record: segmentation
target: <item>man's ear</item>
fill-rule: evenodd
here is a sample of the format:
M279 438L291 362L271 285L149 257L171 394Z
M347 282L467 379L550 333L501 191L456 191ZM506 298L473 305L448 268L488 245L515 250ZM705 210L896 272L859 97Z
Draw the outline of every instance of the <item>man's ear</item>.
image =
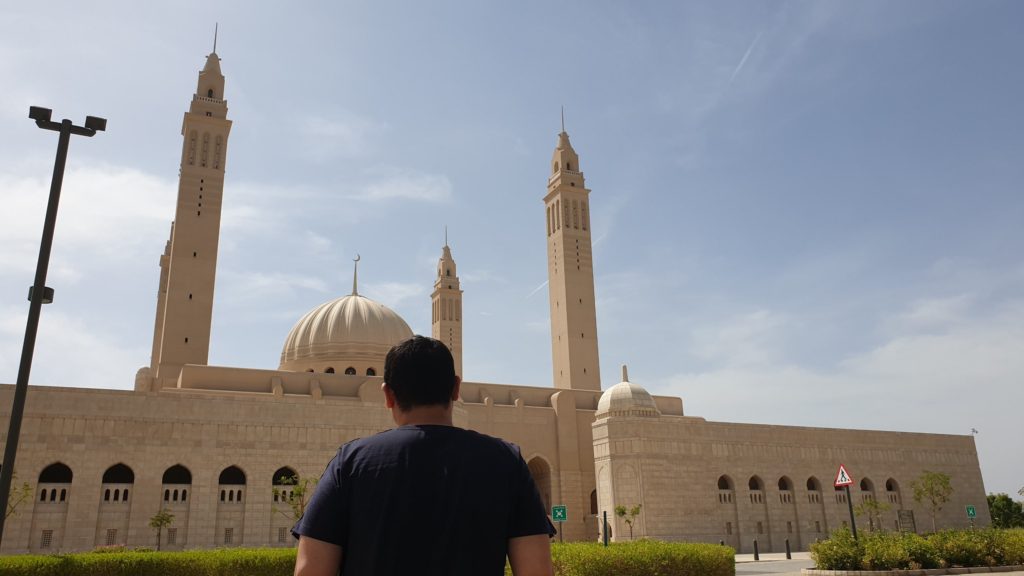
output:
M392 409L396 404L396 400L393 392L385 381L381 386L381 388L385 396L385 404L387 408Z
M453 388L451 399L453 403L458 400L460 393L461 382L461 378L457 375L455 377L455 384Z

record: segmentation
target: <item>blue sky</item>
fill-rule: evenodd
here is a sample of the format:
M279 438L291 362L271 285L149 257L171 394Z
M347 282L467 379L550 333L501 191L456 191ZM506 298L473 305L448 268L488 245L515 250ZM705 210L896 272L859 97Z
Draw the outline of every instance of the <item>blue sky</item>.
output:
M682 396L687 413L715 420L966 434L974 427L987 490L1013 493L1024 484L1024 462L1019 456L1024 400L1024 197L1024 79L1020 72L1024 4L978 0L970 2L324 2L271 7L242 2L181 2L172 9L129 2L28 3L0 8L0 194L0 381L14 382L56 139L27 120L28 105L50 106L58 118L107 117L107 134L73 140L48 284L56 289L56 303L45 308L32 378L34 384L131 388L136 368L148 365L159 260L173 215L181 123L217 22L232 132L229 144L211 364L275 368L287 331L306 310L350 291L352 258L360 253L361 292L394 308L420 333L429 333L429 296L446 224L465 292L465 376L472 381L551 385L543 197L561 107L591 193L603 386L618 382L618 364L629 363L631 378L655 393Z

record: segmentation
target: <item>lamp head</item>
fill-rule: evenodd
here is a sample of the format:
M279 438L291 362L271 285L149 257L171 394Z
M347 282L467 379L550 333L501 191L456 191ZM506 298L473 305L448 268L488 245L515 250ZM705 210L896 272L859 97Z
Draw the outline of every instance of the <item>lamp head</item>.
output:
M46 122L50 121L52 114L52 110L47 108L35 106L31 106L29 116L32 119L38 122Z
M85 127L97 131L105 131L107 119L91 116L86 116Z

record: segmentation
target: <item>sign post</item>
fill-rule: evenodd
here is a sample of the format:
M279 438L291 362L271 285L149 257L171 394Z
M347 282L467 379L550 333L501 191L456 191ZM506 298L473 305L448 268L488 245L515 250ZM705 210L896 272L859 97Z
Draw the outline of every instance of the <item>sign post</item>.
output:
M563 542L562 529L563 522L567 520L567 507L564 505L556 505L552 507L552 519L559 523L558 531L560 543Z
M853 479L848 473L844 466L841 463L834 483L835 488L841 487L845 488L845 493L848 505L850 517L852 534L855 540L858 538L857 533L855 518L850 491L850 487L853 483Z

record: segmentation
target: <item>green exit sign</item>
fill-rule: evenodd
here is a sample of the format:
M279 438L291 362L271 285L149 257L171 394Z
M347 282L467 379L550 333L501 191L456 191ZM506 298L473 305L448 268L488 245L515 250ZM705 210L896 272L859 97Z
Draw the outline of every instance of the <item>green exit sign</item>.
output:
M972 519L977 517L976 516L976 510L975 506L971 505L967 505L966 507L967 517Z
M567 507L564 505L557 505L552 507L552 520L556 522L563 522L567 520Z

